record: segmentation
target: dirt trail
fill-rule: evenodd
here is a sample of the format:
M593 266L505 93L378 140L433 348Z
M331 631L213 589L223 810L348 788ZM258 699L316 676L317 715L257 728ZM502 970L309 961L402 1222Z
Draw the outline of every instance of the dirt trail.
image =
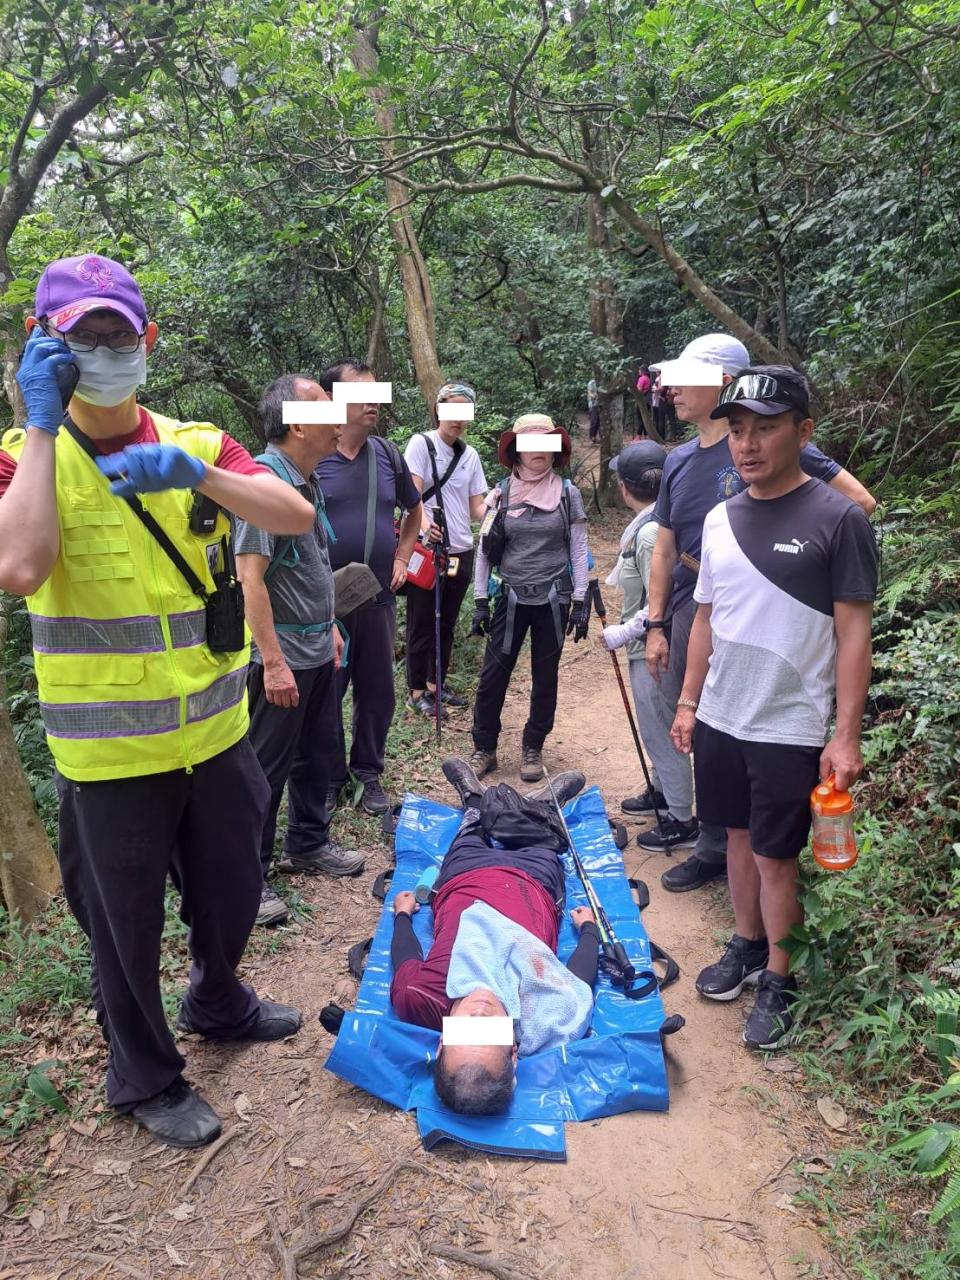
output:
M421 1168L402 1170L339 1246L321 1249L300 1274L385 1280L392 1277L477 1277L483 1273L430 1252L439 1243L498 1260L526 1280L692 1280L839 1276L811 1227L789 1205L794 1159L814 1159L823 1148L823 1132L781 1068L770 1070L739 1043L744 1004L714 1005L697 999L692 978L716 954L717 940L731 924L724 888L670 896L658 883L667 858L643 854L632 841L625 854L628 872L646 879L653 899L644 916L649 932L678 960L683 976L666 994L667 1012L681 1012L688 1024L670 1043L671 1109L665 1114L638 1113L568 1127L566 1165L493 1161L460 1151L428 1155L419 1150L414 1121L330 1077L322 1067L330 1042L315 1013L331 997L349 1005L355 985L345 975L345 947L371 932L379 909L368 893L372 875L390 860L384 847L372 848L367 873L355 881L325 885L309 880L301 892L314 908L285 949L246 962L244 975L265 996L298 1002L306 1014L302 1033L286 1044L239 1047L189 1043L188 1074L226 1119L230 1140L215 1155L158 1148L124 1122L104 1121L92 1135L66 1125L54 1133L45 1152L30 1137L6 1154L28 1182L30 1164L46 1164L29 1217L19 1207L1 1219L0 1280L60 1280L67 1277L107 1277L270 1280L283 1275L277 1249L336 1226L397 1158L408 1157ZM580 767L603 791L611 816L639 785L637 764L607 655L592 644L568 647L563 657L559 719L546 751L550 769ZM526 693L519 685L508 697L499 776L514 781ZM615 554L614 530L600 525L591 537L600 572L606 574ZM467 719L461 714L444 735L446 750L468 749ZM427 764L403 780L413 788L446 795Z

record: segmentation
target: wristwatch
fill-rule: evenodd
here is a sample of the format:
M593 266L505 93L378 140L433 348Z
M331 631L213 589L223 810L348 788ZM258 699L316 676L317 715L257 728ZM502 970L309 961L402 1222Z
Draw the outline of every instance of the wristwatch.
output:
M666 623L662 620L655 620L647 619L645 623L645 629L648 631L655 629L665 629Z

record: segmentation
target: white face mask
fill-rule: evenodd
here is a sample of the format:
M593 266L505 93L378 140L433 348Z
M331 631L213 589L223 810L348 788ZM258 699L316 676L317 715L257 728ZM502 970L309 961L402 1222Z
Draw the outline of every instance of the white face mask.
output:
M122 354L114 352L103 346L98 346L93 352L73 352L73 358L80 371L80 377L74 394L88 403L102 407L116 406L126 400L147 378L145 347L142 343L136 352Z

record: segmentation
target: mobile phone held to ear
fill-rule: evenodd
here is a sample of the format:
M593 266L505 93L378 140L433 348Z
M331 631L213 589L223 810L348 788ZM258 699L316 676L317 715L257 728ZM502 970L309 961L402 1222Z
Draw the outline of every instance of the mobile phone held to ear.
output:
M66 414L68 406L78 384L80 376L80 371L76 362L72 360L68 363L58 364L55 371L56 378L61 399L62 411ZM22 361L25 349L21 348L18 359L18 363Z

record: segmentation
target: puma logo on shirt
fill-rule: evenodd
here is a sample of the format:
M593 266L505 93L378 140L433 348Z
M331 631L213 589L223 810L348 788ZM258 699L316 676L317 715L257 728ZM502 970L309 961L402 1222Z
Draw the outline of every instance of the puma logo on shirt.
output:
M802 553L809 540L801 541L794 537L789 543L774 542L772 551L795 555Z

